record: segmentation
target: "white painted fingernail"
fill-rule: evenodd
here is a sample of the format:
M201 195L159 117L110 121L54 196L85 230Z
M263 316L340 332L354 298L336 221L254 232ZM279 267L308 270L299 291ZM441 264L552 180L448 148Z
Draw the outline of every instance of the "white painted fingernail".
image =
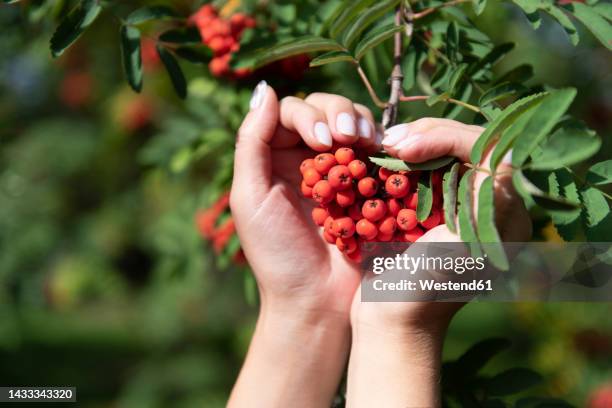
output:
M415 134L413 135L407 135L405 139L393 146L395 149L400 150L414 144L418 142L423 138L422 135Z
M368 139L370 139L372 130L370 125L368 121L364 118L360 118L358 121L359 130L359 134L361 138Z
M403 139L407 134L407 124L399 124L401 125L396 125L389 128L385 130L385 136L382 142L383 145L388 147L393 146Z
M314 126L314 134L316 139L322 144L331 148L332 144L332 139L330 130L327 124L322 122L316 122Z
M264 79L258 83L253 92L249 105L251 110L258 108L261 104L263 100L266 93L267 87L267 83Z
M504 164L511 165L512 163L512 149L510 149L503 157L501 162Z
M352 136L356 136L356 127L354 118L350 114L343 112L338 115L336 119L336 127L339 132L346 135Z

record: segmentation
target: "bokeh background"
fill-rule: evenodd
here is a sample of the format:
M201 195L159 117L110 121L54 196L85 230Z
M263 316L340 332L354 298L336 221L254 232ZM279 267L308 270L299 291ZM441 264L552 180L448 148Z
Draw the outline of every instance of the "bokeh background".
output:
M369 105L369 99L353 70L341 64L309 69L307 57L293 58L249 75L226 74L227 66L181 63L188 79L189 97L184 101L177 98L151 43L144 47L145 86L141 94L133 93L122 75L118 30L112 16L102 16L79 42L58 59L52 59L47 44L55 26L56 2L32 1L24 5L0 5L0 305L0 385L70 385L78 388L79 407L223 407L247 347L257 314L254 283L239 255L223 203L214 205L230 185L234 134L247 108L252 87L264 78L282 95L302 95L314 91L337 92ZM446 358L455 358L476 341L491 337L511 338L514 347L497 357L486 369L492 371L516 365L534 368L546 378L537 391L584 407L597 389L612 383L612 306L608 304L475 304L466 306L451 324L444 351ZM536 32L515 7L492 1L476 24L496 42L513 41L518 46L496 69L528 62L535 67L534 83L578 87L579 93L571 111L601 135L604 143L597 159L610 159L612 118L612 56L580 26L581 43L572 47L561 27L546 18ZM214 3L224 19L238 13L299 21L289 2L228 2ZM535 213L536 239L560 240L553 227ZM438 112L416 103L403 112L405 120ZM188 16L199 8L200 3L184 0L171 2ZM383 64L374 85L384 87L387 71ZM210 222L226 231L211 235ZM129 10L140 2L125 2Z

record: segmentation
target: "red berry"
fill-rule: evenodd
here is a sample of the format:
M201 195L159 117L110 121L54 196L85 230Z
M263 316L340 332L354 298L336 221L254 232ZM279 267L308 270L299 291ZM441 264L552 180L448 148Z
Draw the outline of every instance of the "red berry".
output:
M356 250L358 246L355 237L351 236L347 238L337 238L336 243L336 245L340 251L348 255L356 251Z
M336 151L334 156L335 156L337 163L343 165L347 165L352 161L355 159L355 155L354 151L350 148L345 147L341 147Z
M332 201L328 203L324 205L323 205L327 210L330 216L334 218L338 218L344 216L344 209L339 206L336 202Z
M314 158L314 167L320 174L324 175L328 174L330 169L337 164L337 162L333 154L329 153L321 153Z
M309 168L314 168L314 163L315 163L314 159L310 158L309 159L305 159L300 165L300 171L303 175L304 173L304 171Z
M392 240L394 236L394 234L393 233L389 234L385 234L379 233L377 237L376 236L376 241L381 242L388 242Z
M424 235L424 233L419 227L415 227L415 228L405 232L404 234L404 238L406 242L413 242L417 241L420 237Z
M333 224L334 218L331 216L329 216L325 219L323 227L324 232L330 233L331 235L332 231Z
M312 189L312 196L314 200L320 203L329 203L334 197L334 191L330 184L327 180L321 180L316 183Z
M392 175L393 173L392 171L387 169L383 167L381 167L378 172L378 176L380 180L385 181L389 178L388 177Z
M353 220L349 217L340 217L342 218L335 219L332 223L331 230L334 235L338 237L346 238L354 235L355 231L355 224Z
M366 219L362 219L357 222L356 227L356 232L362 237L367 240L372 240L376 237L378 233L378 229L376 225L372 222Z
M326 219L330 216L326 208L316 207L312 209L312 218L316 225L321 226L325 225L324 224Z
M335 244L337 238L331 233L325 230L324 229L323 235L324 239L329 243L331 244Z
M372 199L364 202L362 209L362 213L365 218L373 222L377 221L381 219L385 216L387 210L386 205L381 199Z
M362 203L357 202L353 204L349 207L347 212L349 217L350 217L355 221L357 221L363 218L361 211L361 209Z
M362 257L360 248L357 246L356 250L353 252L349 254L346 254L347 258L354 262L361 262L363 258Z
M312 198L313 188L309 187L303 180L301 183L301 191L304 197L311 198Z
M208 41L208 47L213 51L215 55L219 56L225 54L230 51L231 45L231 41L229 44L226 40L226 38L219 36L215 36Z
M395 217L396 217L401 209L403 209L403 205L401 201L395 198L389 198L387 201L388 212Z
M396 220L393 216L388 216L381 221L378 227L380 234L385 235L392 234L395 232L396 228Z
M411 209L403 209L398 212L397 218L397 223L399 228L405 231L413 230L418 224L417 215L415 211Z
M231 58L231 54L228 53L224 55L215 57L210 61L209 66L210 73L214 76L221 76L225 75L229 73L229 62Z
M431 229L440 224L441 219L441 215L440 210L434 208L428 218L421 222L421 225L428 230Z
M403 201L406 208L412 209L415 210L417 209L418 201L418 196L417 192L413 192L413 193L405 197Z
M352 160L348 165L349 170L354 179L360 180L361 179L366 176L367 172L367 167L365 163L363 161L359 160Z
M388 177L385 183L385 188L387 192L392 196L396 198L401 198L407 195L410 187L408 178L404 175L399 174L395 174Z
M304 171L303 175L304 181L308 186L313 187L316 183L322 179L322 176L313 168L309 168Z
M339 190L344 190L350 188L352 185L352 177L349 170L347 166L343 165L336 165L329 170L328 175L328 180L330 184L334 189Z
M370 197L375 195L377 191L378 187L378 183L374 178L370 177L365 177L359 181L357 186L360 194L365 197Z
M344 207L343 208L351 206L354 203L355 199L355 192L351 189L347 189L349 190L339 191L336 195L336 201L340 207Z

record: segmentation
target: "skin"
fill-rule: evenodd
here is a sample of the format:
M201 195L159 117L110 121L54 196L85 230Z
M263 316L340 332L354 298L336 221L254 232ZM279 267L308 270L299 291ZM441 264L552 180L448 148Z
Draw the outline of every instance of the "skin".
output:
M347 394L348 405L352 407L390 406L439 406L438 390L441 346L449 321L461 305L445 303L361 303L359 290L360 273L356 265L346 259L335 247L324 242L319 228L311 220L312 202L301 197L299 164L304 160L330 148L317 140L313 131L315 122L327 123L334 141L373 151L380 150L373 117L368 109L341 96L315 93L302 100L290 97L279 102L273 89L265 85L261 102L248 113L238 133L234 176L230 204L243 249L256 277L261 297L260 315L245 362L228 403L229 407L316 407L330 406L350 355ZM449 154L466 161L472 145L483 129L448 120L427 119L412 123L401 140L414 137L416 128L421 138L404 148L384 147L390 155L416 163ZM522 203L505 179L495 183L499 220L513 220L512 226L500 223L503 238L511 240L526 240L531 230ZM335 127L336 115L346 112L356 120L365 119L370 126L369 137L360 137L358 123L356 135L340 134ZM444 225L428 231L420 240L446 242L459 240Z

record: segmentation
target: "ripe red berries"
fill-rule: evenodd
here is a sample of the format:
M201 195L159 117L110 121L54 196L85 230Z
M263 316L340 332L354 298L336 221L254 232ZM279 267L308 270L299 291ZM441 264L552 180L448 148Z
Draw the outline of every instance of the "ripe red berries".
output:
M367 169L366 165L363 161L359 160L353 160L348 164L348 168L353 178L359 180L363 178L367 173Z
M418 223L417 219L417 215L415 211L411 209L403 209L398 212L397 218L397 223L399 228L405 231L408 231L414 229Z
M376 193L378 188L378 184L374 178L370 177L365 177L358 182L358 190L361 195L365 197L373 197Z
M312 189L312 196L314 200L321 204L328 203L334 198L334 191L330 184L327 180L322 180L317 182Z
M343 165L336 165L329 170L328 176L328 180L332 188L339 190L345 190L351 187L353 178L347 166Z
M343 147L337 150L334 156L337 162L342 165L347 165L352 161L355 159L355 154L354 152L351 148Z
M318 155L314 159L314 166L317 171L321 174L327 174L331 168L337 164L337 162L333 154L327 153L323 153Z
M315 184L322 179L322 177L319 172L318 173L314 167L312 168L307 168L303 173L303 178L306 185L310 187L314 187Z
M373 200L368 200L364 202L362 209L362 213L365 218L370 221L377 221L384 217L387 211L386 203L380 199L371 199Z
M405 175L399 174L393 174L387 178L385 184L385 188L387 192L392 196L396 198L401 198L407 195L409 191L410 184L408 179Z

